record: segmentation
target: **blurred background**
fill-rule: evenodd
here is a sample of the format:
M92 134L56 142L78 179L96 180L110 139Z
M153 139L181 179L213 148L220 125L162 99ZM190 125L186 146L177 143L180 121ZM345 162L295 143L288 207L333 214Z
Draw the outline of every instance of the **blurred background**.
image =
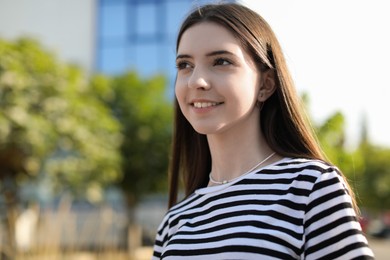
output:
M177 0L0 0L0 259L150 259L155 232L167 208L167 172L172 129L172 104L175 73L175 37L182 19L192 8L211 1ZM271 24L280 40L298 90L304 101L320 141L331 161L341 168L355 191L362 213L361 224L378 259L385 259L390 243L390 167L389 80L387 74L390 42L386 28L390 22L388 3L380 0L370 1L366 0L324 1L249 0L240 2L256 10Z

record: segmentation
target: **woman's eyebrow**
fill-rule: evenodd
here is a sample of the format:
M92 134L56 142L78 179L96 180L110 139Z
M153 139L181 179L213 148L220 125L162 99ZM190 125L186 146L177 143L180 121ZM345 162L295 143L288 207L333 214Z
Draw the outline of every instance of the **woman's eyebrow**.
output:
M206 57L218 56L219 55L227 55L236 56L235 54L229 51L225 50L215 50L217 51L213 51L206 54ZM179 54L178 56L177 54L176 60L182 59L185 58L192 58L192 56L187 54Z
M176 60L186 58L192 58L192 56L191 55L183 54L179 54L178 56L177 54Z
M207 57L220 55L224 54L224 55L228 54L227 55L237 56L235 54L229 51L225 50L216 50L218 51L213 51L206 54Z

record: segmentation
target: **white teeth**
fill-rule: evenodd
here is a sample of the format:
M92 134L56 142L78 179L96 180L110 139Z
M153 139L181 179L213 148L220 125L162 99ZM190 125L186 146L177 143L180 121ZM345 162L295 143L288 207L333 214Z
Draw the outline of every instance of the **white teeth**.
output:
M204 108L214 106L215 106L219 103L211 102L194 102L194 107L199 108Z

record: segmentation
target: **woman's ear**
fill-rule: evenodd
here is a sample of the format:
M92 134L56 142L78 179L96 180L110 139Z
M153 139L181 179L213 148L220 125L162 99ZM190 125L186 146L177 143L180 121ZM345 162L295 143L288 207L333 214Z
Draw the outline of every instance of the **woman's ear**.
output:
M267 100L274 92L276 90L275 77L275 70L271 69L269 69L266 71L261 73L260 87L258 96L258 100L259 102L263 102Z

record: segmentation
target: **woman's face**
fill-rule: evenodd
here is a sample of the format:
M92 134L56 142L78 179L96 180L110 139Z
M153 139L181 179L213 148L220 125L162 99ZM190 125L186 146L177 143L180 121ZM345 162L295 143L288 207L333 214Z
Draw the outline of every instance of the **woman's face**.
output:
M202 22L188 28L182 35L178 48L176 62L178 70L175 88L175 92L181 111L196 131L202 134L218 134L233 130L239 133L247 127L252 127L259 124L259 110L256 104L258 98L261 76L251 58L242 47L238 39L229 31L222 26L212 22Z

